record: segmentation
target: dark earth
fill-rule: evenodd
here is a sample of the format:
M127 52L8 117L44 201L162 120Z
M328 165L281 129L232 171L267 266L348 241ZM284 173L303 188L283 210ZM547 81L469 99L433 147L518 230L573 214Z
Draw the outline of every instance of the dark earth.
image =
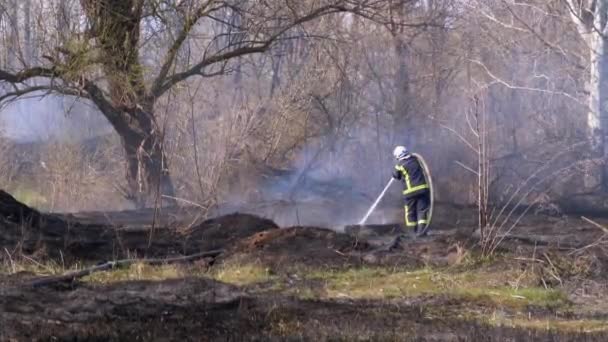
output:
M346 227L342 233L321 227L300 227L280 228L271 221L254 215L234 213L201 222L191 211L165 209L160 213L153 210L101 214L51 215L40 213L19 203L6 193L0 191L0 246L5 264L10 262L7 256L26 255L31 258L89 265L122 258L145 257L160 258L221 249L219 256L196 261L182 266L193 272L193 276L155 281L124 281L107 284L90 283L77 279L35 287L31 284L41 276L27 272L0 275L0 341L240 341L345 340L480 341L607 341L608 331L590 333L489 325L457 314L460 309L475 304L440 295L431 295L408 299L307 299L272 290L260 291L260 286L238 286L194 275L197 270L207 270L235 260L257 260L275 273L289 273L294 266L331 268L389 266L411 268L450 265L461 247L476 251L477 241L474 225L438 220L440 226L430 237L422 239L406 239L389 250L383 248L399 231L392 225ZM529 215L506 238L499 251L505 255L522 256L549 254L564 258L573 257L589 259L591 265L583 280L578 273L561 272L560 282L563 287L580 288L582 283L591 284L586 295L572 298L586 301L598 307L593 314L570 312L571 318L605 320L608 316L604 303L608 260L602 244L590 245L602 239L605 232L577 218ZM554 317L559 314L549 309L532 310L537 317ZM494 260L493 267L502 267L507 263L522 263L514 258Z

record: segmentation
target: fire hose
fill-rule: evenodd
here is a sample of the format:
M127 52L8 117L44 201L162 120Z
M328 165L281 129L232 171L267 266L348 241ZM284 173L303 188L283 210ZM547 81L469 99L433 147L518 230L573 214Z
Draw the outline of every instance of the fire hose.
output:
M418 160L422 168L425 175L425 178L429 187L429 192L430 198L429 209L427 217L427 223L424 229L418 233L423 234L428 230L429 226L430 228L433 213L434 203L434 190L431 173L430 174L430 169L424 158L420 155L416 153L411 154Z

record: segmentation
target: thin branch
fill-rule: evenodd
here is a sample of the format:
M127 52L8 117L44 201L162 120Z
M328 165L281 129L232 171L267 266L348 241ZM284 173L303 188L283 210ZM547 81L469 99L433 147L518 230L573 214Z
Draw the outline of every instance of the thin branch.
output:
M488 76L495 81L486 85L487 88L493 84L499 84L504 86L510 89L517 90L521 90L548 94L555 95L563 96L572 100L581 105L586 105L574 96L565 92L557 91L553 91L545 89L537 88L522 86L513 85L493 74L486 65L482 62L478 60L470 59L469 61L483 68Z
M475 153L479 154L479 150L472 145L465 137L454 129L444 124L439 122L439 125L445 129L446 129L456 135L459 139L460 140Z
M474 5L475 4L471 4L467 6L473 10L477 10L481 15L492 22L496 23L504 28L522 32L527 32L526 30L520 27L515 26L511 24L506 23L500 20L496 17L490 13L480 8L481 6L480 4Z
M584 70L587 68L576 61L572 61L571 59L562 47L555 45L548 41L539 33L517 14L505 0L502 0L506 7L513 17L523 25L524 25L527 30L533 35L542 43L549 48L560 53L565 59L575 67L580 70ZM577 57L581 57L577 55Z
M539 185L548 180L550 180L554 177L558 176L564 172L568 171L574 167L579 166L579 163L574 163L562 168L555 171L531 185L529 187L528 191L523 194L504 219L500 226L492 225L493 230L497 232L501 232L515 211L522 203L535 189ZM524 211L518 216L516 220L504 234L507 235L511 232L525 215L529 211L533 205L537 203L540 197L538 197L528 205ZM491 251L494 252L497 247L501 244L504 237L494 244Z
M466 121L470 130L475 137L479 138L479 133L473 126L470 119L469 115L469 111L465 111L465 115ZM474 119L477 121L477 118ZM476 123L477 125L477 122Z
M162 198L165 198L174 200L186 203L197 207L202 209L207 210L208 208L202 205L192 201L185 199L177 197L166 195L161 195Z
M474 170L470 167L464 164L459 161L454 161L456 164L460 166L464 169L478 176L479 176L479 172L478 172Z
M491 226L496 226L498 223L498 221L503 214L507 208L515 199L518 194L527 186L532 189L532 187L528 185L537 175L544 171L551 166L554 161L558 159L571 152L577 148L585 144L585 142L580 142L572 145L568 148L556 154L543 165L538 168L522 182L519 185L516 190L512 193L510 197L501 209L493 222ZM510 217L521 201L513 207L513 208L508 214L506 220ZM521 198L527 197L528 194L524 194Z
M49 90L49 86L33 86L35 87L31 87L24 89L19 89L15 91L11 92L8 92L1 96L0 97L0 103L5 102L9 102L6 100L13 100L24 96L34 92L43 91L47 91Z

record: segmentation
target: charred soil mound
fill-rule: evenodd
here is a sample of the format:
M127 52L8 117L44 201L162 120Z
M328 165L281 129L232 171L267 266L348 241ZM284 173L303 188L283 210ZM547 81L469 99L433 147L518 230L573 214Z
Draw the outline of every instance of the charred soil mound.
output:
M61 216L41 213L20 203L9 194L0 190L0 248L13 252L31 254L63 260L67 262L89 260L95 261L116 259L127 255L134 256L159 257L180 254L191 254L212 249L223 249L231 246L238 240L259 232L278 228L274 222L253 215L236 213L208 220L184 230L156 227L152 224L144 225L115 227L107 224L95 223L83 223L66 221Z
M465 243L461 241L458 237L438 235L428 238L412 239L405 238L398 243L392 244L394 236L377 233L380 238L376 239L361 238L357 235L343 234L327 229L316 227L290 227L292 228L276 229L256 233L239 241L232 247L228 249L219 259L226 262L237 261L258 261L278 271L289 268L294 265L340 267L351 265L382 265L416 267L428 265L439 266L444 266L458 263L463 260Z
M201 250L205 250L229 248L242 239L247 238L257 233L278 231L278 227L273 221L253 215L247 214L234 213L205 221L201 224L186 232L189 240L198 242Z
M312 266L327 265L337 266L361 262L360 253L372 250L370 245L351 236L337 233L331 230L313 227L293 227L283 229L260 232L241 240L227 252L227 258L235 257L259 260L267 264L276 266L285 265L303 264Z

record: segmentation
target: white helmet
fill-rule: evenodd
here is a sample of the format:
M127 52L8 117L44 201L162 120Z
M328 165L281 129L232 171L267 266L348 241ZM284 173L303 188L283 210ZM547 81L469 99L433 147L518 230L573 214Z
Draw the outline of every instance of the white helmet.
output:
M399 160L405 158L409 153L406 147L402 146L396 146L393 151L393 156L397 159Z

